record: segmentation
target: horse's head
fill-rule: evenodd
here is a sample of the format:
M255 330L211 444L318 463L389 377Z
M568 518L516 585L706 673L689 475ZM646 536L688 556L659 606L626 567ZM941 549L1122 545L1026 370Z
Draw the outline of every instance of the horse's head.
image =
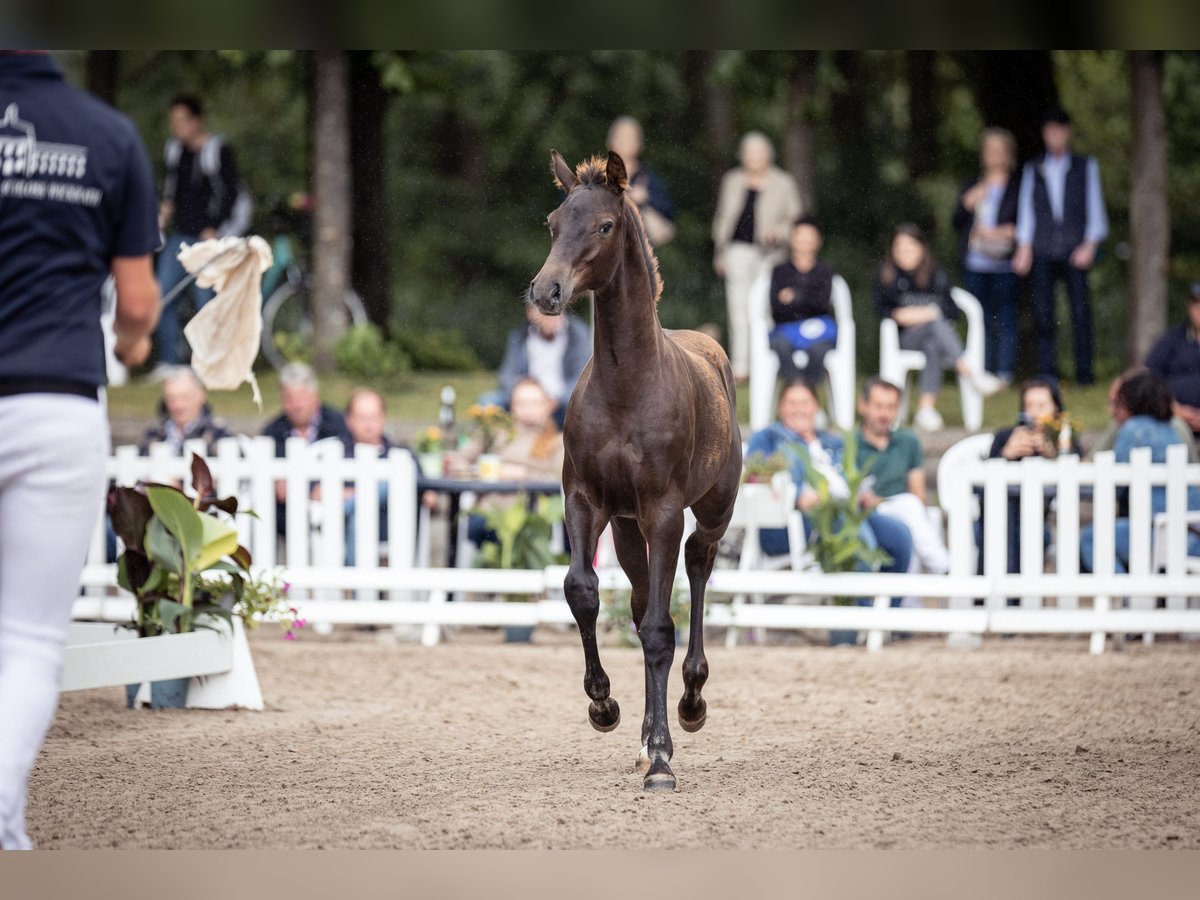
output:
M565 200L547 218L552 240L549 256L527 291L527 301L546 314L555 315L562 313L574 296L609 283L620 261L624 244L624 231L629 222L624 194L628 184L625 166L619 155L610 152L606 160L596 158L585 163L574 172L556 150L551 150L551 166L556 182L566 193Z

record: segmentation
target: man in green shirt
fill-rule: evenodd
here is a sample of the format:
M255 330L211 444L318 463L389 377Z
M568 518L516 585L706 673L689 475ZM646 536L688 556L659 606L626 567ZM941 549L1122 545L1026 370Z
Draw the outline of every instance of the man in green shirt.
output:
M857 441L857 462L860 467L870 464L870 486L862 492L860 499L865 508L902 521L910 530L914 542L910 570L942 574L949 571L948 551L926 508L926 481L923 466L923 452L916 434L906 429L893 429L899 415L900 389L879 377L871 377L864 385L858 404L858 411L862 421Z

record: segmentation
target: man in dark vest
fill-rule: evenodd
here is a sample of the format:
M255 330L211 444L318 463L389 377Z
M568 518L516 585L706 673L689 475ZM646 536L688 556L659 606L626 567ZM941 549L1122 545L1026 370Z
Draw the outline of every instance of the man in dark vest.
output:
M1094 384L1092 317L1087 273L1094 261L1097 247L1108 235L1108 225L1096 159L1070 153L1072 131L1069 115L1056 106L1043 117L1042 134L1046 153L1026 164L1019 196L1016 230L1017 249L1013 258L1013 270L1020 276L1029 275L1039 359L1039 374L1057 379L1056 344L1055 282L1061 278L1066 284L1074 334L1076 382L1082 385Z

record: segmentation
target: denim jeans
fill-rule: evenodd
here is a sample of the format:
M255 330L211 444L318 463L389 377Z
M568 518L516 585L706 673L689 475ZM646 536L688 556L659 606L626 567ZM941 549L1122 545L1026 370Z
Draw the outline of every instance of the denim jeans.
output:
M1056 350L1056 325L1055 282L1061 278L1066 286L1072 323L1075 354L1075 381L1082 386L1094 383L1093 354L1093 327L1087 271L1076 268L1068 262L1035 257L1030 272L1030 289L1038 351L1038 374L1059 379Z
M1011 272L989 273L963 270L963 286L981 302L985 325L985 369L1010 382L1014 380L1018 337L1017 308L1017 276Z
M181 318L185 297L190 291L196 313L215 295L211 289L201 289L193 282L162 309L160 320L155 333L158 344L159 362L169 365L177 365L181 362L180 346L183 324ZM195 243L200 239L196 236L173 234L168 236L157 261L157 275L163 298L188 274L176 256L184 242Z

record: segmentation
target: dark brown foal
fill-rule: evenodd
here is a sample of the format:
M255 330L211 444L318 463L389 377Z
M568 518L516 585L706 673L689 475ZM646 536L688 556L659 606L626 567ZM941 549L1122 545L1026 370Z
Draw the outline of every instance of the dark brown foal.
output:
M681 726L691 732L704 725L707 707L700 693L709 672L703 649L704 592L719 542L730 520L740 480L741 450L733 377L727 357L716 341L693 331L663 331L656 313L662 282L636 206L626 197L627 179L624 164L616 153L583 163L573 172L556 150L551 152L552 171L567 198L548 218L552 236L551 253L527 292L527 300L546 314L560 314L577 294L594 290L594 352L570 399L564 427L565 457L563 487L572 558L564 589L581 634L585 657L584 689L592 701L588 713L594 728L607 732L619 725L620 713L599 658L595 629L599 608L598 580L592 564L599 536L611 521L619 562L633 584L632 615L643 647L646 673L646 709L642 730L646 790L673 789L677 783L669 764L673 752L666 711L667 682L676 644L669 604L684 527L684 509L691 507L698 525L684 546L685 568L691 588L691 636L683 667L684 690L678 709Z

